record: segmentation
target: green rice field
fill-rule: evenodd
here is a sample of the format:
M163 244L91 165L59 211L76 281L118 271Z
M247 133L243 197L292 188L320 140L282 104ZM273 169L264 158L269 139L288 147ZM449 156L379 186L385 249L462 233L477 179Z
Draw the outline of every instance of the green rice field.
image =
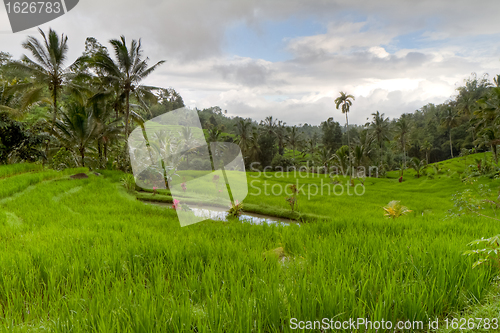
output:
M464 161L460 158L440 163L440 173L416 178L413 171L406 171L401 184L397 172L389 173L388 178L367 178L362 186L358 179L355 187L346 186L347 178L340 177L344 192L339 195L325 190L334 186L327 175L270 172L266 174L248 173L249 193L243 204L251 210L277 216L290 210L284 194L277 191L291 184L303 186L298 198L298 214L302 214L301 223L284 226L271 224L257 225L239 221L207 221L181 228L175 210L141 202L121 185L122 172L102 171L99 176L85 169L69 169L59 172L28 164L0 166L0 329L6 332L331 332L393 332L430 331L429 327L400 330L366 329L294 329L293 323L328 319L328 322L364 318L374 321L414 321L445 320L465 309L482 303L492 289L492 283L498 272L492 265L472 269L474 259L462 255L471 240L498 234L498 225L482 217L467 215L450 217L449 210L453 208L452 194L484 183L496 191L500 185L499 179L481 178L473 184L461 182ZM413 212L396 219L385 218L382 207L398 199ZM87 171L89 178L74 180L69 175Z

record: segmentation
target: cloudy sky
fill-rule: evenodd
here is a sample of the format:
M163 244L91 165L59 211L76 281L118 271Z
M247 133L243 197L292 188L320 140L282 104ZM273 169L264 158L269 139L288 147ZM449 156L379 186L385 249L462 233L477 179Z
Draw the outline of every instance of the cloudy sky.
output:
M372 112L379 111L392 118L415 110L428 103L442 103L455 93L455 89L473 72L490 74L490 78L500 73L500 1L414 1L246 0L229 1L171 0L81 0L77 6L65 15L40 27L46 31L49 27L68 36L70 62L83 53L85 37L93 36L108 47L108 40L124 34L128 40L142 38L144 53L153 63L160 60L168 61L145 83L165 87L173 87L179 92L188 106L202 108L218 105L230 114L259 120L271 115L292 124L306 123L317 124L330 117L344 124L344 117L333 105L339 91L346 91L357 98L350 112L350 122L363 124ZM9 52L18 58L25 52L20 45L28 35L38 35L36 29L12 34L4 6L0 10L0 50Z

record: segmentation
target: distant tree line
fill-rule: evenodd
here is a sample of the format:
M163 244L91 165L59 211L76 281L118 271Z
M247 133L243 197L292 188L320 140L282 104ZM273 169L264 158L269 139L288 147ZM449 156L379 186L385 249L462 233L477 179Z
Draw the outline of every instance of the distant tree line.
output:
M109 41L111 51L93 37L86 38L84 53L69 65L67 57L67 37L49 29L47 34L40 29L40 38L29 36L23 45L27 52L20 60L15 60L9 53L0 52L0 164L27 161L41 161L55 168L61 168L81 165L96 168L115 168L129 171L130 167L125 139L133 128L157 116L184 106L184 100L174 88L144 86L143 81L163 64L162 60L150 66L148 57L144 57L141 40L132 40L128 45L124 36ZM355 96L342 92L336 97L331 113L325 115L325 120L318 126L307 124L289 125L271 115L261 121L227 116L227 111L216 106L197 111L208 142L224 141L236 143L240 146L246 165L270 166L274 168L304 165L327 168L334 166L349 170L376 165L382 171L407 168L416 163L431 163L472 152L493 151L494 163L498 163L497 147L500 143L500 75L491 82L486 75L479 77L474 73L457 90L457 94L441 104L428 104L415 111L402 114L399 118L390 119L378 110L367 111L370 115L366 124L360 125L347 124L350 107L355 101ZM342 124L334 120L344 117Z

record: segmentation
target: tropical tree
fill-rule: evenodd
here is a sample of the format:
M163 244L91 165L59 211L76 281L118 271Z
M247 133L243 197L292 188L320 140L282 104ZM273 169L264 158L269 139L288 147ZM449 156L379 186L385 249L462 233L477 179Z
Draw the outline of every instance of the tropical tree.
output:
M356 175L358 174L360 167L362 167L366 158L365 152L365 147L362 145L356 145L354 148L353 154L354 162L354 166L356 170Z
M337 150L334 155L334 160L337 165L337 166L341 168L343 174L345 174L347 171L351 177L351 164L349 150L348 146L344 145ZM348 165L349 166L349 170L347 170ZM350 180L351 182L351 178L350 176Z
M352 105L352 103L355 99L354 95L347 94L344 92L340 91L340 96L335 99L336 109L338 110L340 106L343 114L345 114L346 118L346 129L348 141L348 153L350 149L349 131L348 124L348 114ZM349 157L349 168L351 168L351 160ZM351 180L351 174L350 176L350 182Z
M372 113L373 118L370 125L373 136L379 145L380 150L384 142L389 141L389 119L384 117L386 115L380 113L378 110L376 113Z
M458 123L457 115L454 109L451 105L447 105L443 107L443 114L442 123L446 128L449 135L450 151L452 159L453 157L452 134L451 132L452 128L457 127Z
M284 154L284 149L288 138L286 128L286 123L279 120L275 122L276 126L274 130L278 143L278 153L283 156Z
M292 149L293 153L293 157L295 160L295 151L302 146L303 142L303 133L299 132L299 130L297 126L290 127L287 128L288 133L287 142Z
M306 140L304 146L304 150L303 152L305 157L305 154L309 154L312 159L317 150L318 140L318 134L316 133L314 133L312 137Z
M63 33L60 38L55 31L50 28L47 36L41 29L38 29L43 38L42 42L32 36L28 37L27 41L22 44L23 48L31 52L33 59L23 54L21 61L11 61L8 65L8 67L21 72L26 76L32 79L28 82L17 84L14 89L24 91L23 101L21 105L21 110L36 101L43 99L43 90L47 87L51 95L51 101L53 108L53 116L52 121L55 123L58 111L58 104L63 88L67 88L76 93L81 93L85 91L84 87L76 85L72 81L76 75L70 70L82 62L82 58L78 58L72 65L65 67L68 49L67 42L67 37Z
M328 147L331 151L335 151L342 146L342 131L339 123L334 121L332 116L325 121L320 124L321 132L322 130L322 142L324 146Z
M116 62L105 52L97 52L94 59L90 60L92 65L99 69L105 74L104 81L115 87L120 92L119 95L125 102L124 108L125 118L125 136L127 139L129 131L130 106L130 98L132 94L137 100L142 108L148 110L147 101L157 102L157 97L152 91L160 88L142 85L141 82L157 69L157 68L166 61L160 61L150 67L148 64L149 58L143 58L143 54L141 40L133 40L127 48L125 36L121 36L120 40L114 39L110 40L110 43L113 47L115 54Z
M85 167L85 157L86 151L97 137L97 125L92 113L92 108L77 102L69 104L65 111L61 115L61 120L57 119L54 125L55 129L54 134L60 142L62 146L78 155L81 159L81 166Z
M433 146L432 145L428 140L425 140L421 147L421 151L422 150L425 152L426 160L427 165L429 162L429 153Z
M317 164L323 166L324 170L324 174L327 174L329 169L329 163L333 160L333 156L330 149L328 147L322 146L317 152L314 156L314 158ZM319 169L318 172L319 174Z
M410 129L408 115L406 114L401 115L401 116L396 123L397 132L397 136L399 139L403 152L403 162L406 167L406 138L408 133Z
M249 120L239 119L235 125L237 137L235 141L240 147L243 157L248 159L248 154L252 138L253 128L253 123Z
M489 146L493 154L494 160L497 165L498 163L498 153L497 146L500 145L500 134L498 128L492 127L488 127L481 130L476 141L480 146L484 146L488 147Z
M258 129L254 127L252 130L252 134L251 134L249 143L248 148L249 159L253 161L257 160L262 153L261 148L259 144L259 134Z
M192 151L192 149L189 149L190 145L190 144L193 140L194 136L190 126L183 126L180 132L179 131L180 136L183 140L184 144L184 150L183 152L186 158L186 168L189 168L189 155Z
M425 167L425 161L423 160L418 159L417 157L413 157L411 160L411 168L412 168L416 171L417 175L417 178L421 177L420 176L420 174Z
M114 111L112 107L112 104L108 103L107 96L101 93L98 93L88 100L88 104L92 109L92 114L96 127L96 142L100 167L105 167L108 159L108 148L112 142L117 142L123 132L123 126L121 125L122 119L120 118L113 118Z

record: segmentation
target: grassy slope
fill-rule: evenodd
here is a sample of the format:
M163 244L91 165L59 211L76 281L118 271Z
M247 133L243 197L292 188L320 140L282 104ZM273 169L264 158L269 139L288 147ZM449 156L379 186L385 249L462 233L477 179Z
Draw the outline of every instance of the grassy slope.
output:
M451 207L450 195L465 186L454 176L431 180L410 178L401 184L393 179L367 179L365 196L355 197L342 196L300 197L299 208L307 212L331 216L331 220L291 227L205 222L181 229L173 211L140 203L118 185L121 174L106 171L104 176L72 181L60 175L56 180L39 182L26 193L19 187L13 199L0 202L0 236L2 247L0 258L0 305L4 318L0 325L13 331L50 330L60 332L108 331L112 332L157 331L239 332L260 331L288 331L288 320L292 317L307 320L335 317L340 320L369 316L374 320L425 320L429 317L444 316L468 306L472 300L482 298L488 290L492 272L484 268L471 270L471 260L460 255L470 240L498 232L495 225L475 217L464 217L452 220L445 219L445 210ZM397 198L415 212L409 216L393 221L384 219L380 207ZM256 205L264 203L270 207L286 207L283 196L249 196L247 201ZM284 265L275 257L263 258L261 253L283 245L288 258ZM269 182L287 184L292 180L273 177ZM306 181L320 183L321 177Z

